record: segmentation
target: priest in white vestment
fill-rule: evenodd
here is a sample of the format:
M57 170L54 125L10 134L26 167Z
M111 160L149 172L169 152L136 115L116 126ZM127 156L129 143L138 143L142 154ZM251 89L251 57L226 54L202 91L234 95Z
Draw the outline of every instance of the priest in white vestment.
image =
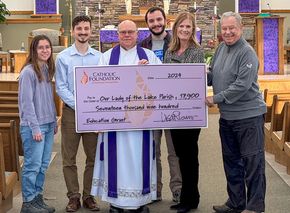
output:
M98 139L92 187L92 195L99 196L102 200L111 203L110 212L122 212L126 209L130 209L130 212L134 212L145 213L149 212L149 208L145 205L157 199L156 188L157 181L156 172L156 168L155 153L153 137L151 130L138 131L124 131L100 133ZM161 64L159 58L150 50L137 46L137 38L138 34L136 24L131 21L127 20L120 23L118 27L119 43L121 44L104 53L99 62L100 65L111 65L115 64L124 65L149 64ZM143 160L147 152L148 157ZM147 167L147 172L143 169Z

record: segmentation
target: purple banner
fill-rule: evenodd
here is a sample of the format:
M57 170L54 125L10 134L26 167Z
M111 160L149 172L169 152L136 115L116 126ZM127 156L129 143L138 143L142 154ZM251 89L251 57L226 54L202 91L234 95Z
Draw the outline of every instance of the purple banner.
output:
M57 0L35 0L35 14L57 14Z
M278 20L277 18L266 18L264 19L263 20L263 30L264 36L263 34L264 40L264 73L272 73L274 74L279 72L279 56L278 43L279 43Z
M76 128L77 132L107 131L114 130L162 129L165 128L194 128L207 127L207 108L205 104L206 90L206 64L172 64L168 65L157 65L107 66L85 67L75 67L75 74Z
M239 13L259 13L260 7L260 0L239 0Z
M103 43L116 43L119 41L118 36L117 29L104 29L104 28L100 30L100 42ZM140 42L144 39L150 35L150 31L146 28L139 28L138 31L138 42ZM202 37L201 39L201 31L197 31L196 33L197 39L201 44ZM170 33L171 33L171 30L166 30Z

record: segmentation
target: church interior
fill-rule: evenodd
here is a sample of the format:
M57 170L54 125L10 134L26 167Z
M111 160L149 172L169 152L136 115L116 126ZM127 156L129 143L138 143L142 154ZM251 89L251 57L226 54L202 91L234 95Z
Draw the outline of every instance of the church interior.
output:
M28 55L29 46L34 35L45 34L53 41L53 55L55 59L57 54L74 43L74 39L71 35L72 28L71 23L73 18L78 15L88 15L92 21L92 36L90 40L90 46L102 52L106 51L118 43L117 27L120 22L128 19L134 21L137 25L140 37L146 37L149 33L144 17L147 10L153 6L163 7L167 18L166 28L170 30L178 14L184 10L194 14L200 34L199 40L206 57L210 60L219 44L223 42L220 33L220 18L223 13L229 11L239 12L243 19L243 36L246 40L255 50L259 60L258 82L267 106L264 130L265 134L266 174L267 178L266 213L282 213L289 212L290 206L290 7L289 0L120 0L88 0L0 0L0 132L3 138L0 142L0 212L14 213L19 212L22 204L21 191L21 169L23 161L23 156L21 141L19 133L18 90L18 77ZM208 128L203 129L199 140L201 204L195 212L205 213L212 212L212 205L219 202L223 202L227 197L218 130L219 111L216 106L208 109ZM65 212L65 205L66 201L65 188L61 167L62 162L60 152L61 140L59 131L55 136L53 155L47 174L46 183L45 200L56 207L56 212ZM149 206L151 212L170 212L171 197L168 186L169 178L165 142L161 142L164 153L162 157L164 189L162 202L154 203ZM62 111L62 100L55 94L57 116L61 119ZM82 171L85 158L82 149L77 158L77 163ZM108 212L109 205L98 200L101 207L101 212ZM207 87L208 95L213 93L212 87ZM87 212L84 208L78 212Z

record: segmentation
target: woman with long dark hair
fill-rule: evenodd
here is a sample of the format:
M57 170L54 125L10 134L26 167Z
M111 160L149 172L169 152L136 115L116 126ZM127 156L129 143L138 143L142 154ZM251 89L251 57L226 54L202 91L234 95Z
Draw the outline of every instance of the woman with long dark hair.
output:
M52 55L52 47L50 39L43 35L37 35L32 41L30 46L29 55L21 71L19 78L19 95L18 100L19 104L20 130L24 154L24 163L22 171L22 191L23 203L21 213L35 213L54 212L55 209L45 204L43 200L43 193L45 174L48 167L51 156L54 135L57 131L56 114L53 92L52 81L55 71L54 61Z

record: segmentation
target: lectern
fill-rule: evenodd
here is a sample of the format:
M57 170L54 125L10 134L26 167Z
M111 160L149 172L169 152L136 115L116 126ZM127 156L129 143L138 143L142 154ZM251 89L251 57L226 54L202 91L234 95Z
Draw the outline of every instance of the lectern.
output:
M256 17L256 50L259 60L260 65L259 70L259 75L270 74L284 74L284 70L283 35L283 25L285 17L275 16L271 16L267 17Z

